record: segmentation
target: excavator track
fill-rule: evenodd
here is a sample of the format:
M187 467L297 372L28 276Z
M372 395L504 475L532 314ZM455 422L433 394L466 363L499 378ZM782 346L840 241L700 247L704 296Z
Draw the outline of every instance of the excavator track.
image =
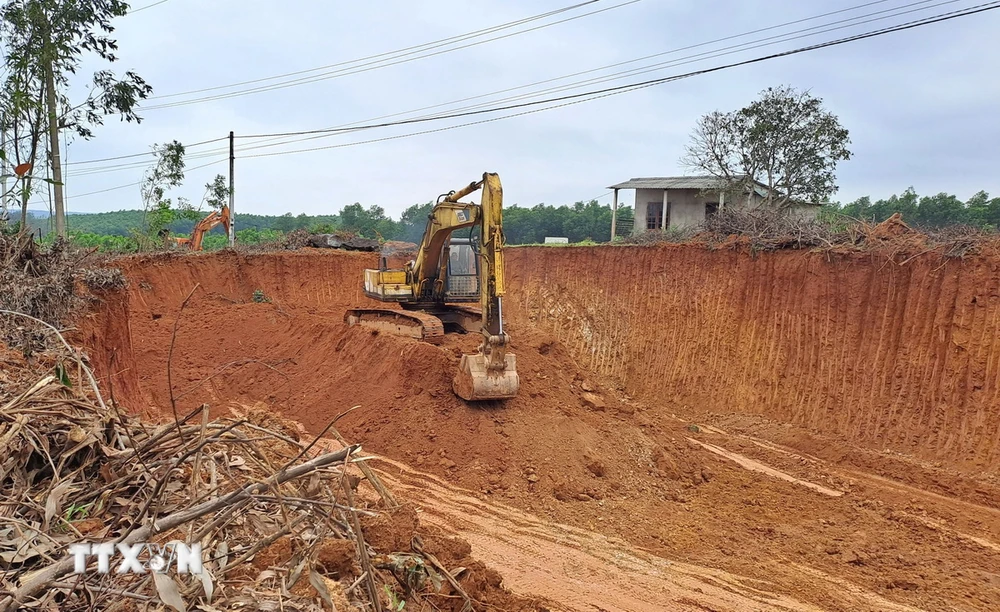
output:
M410 337L436 344L442 340L445 332L443 323L438 317L423 312L391 309L368 308L357 308L346 311L344 319L346 324L350 326L359 326L399 336Z

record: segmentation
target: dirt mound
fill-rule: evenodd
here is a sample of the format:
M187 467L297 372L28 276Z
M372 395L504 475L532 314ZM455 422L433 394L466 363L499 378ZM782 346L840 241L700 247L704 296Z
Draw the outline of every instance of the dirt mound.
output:
M414 507L406 505L391 513L384 513L365 521L363 526L366 539L376 550L419 551L447 568L463 568L456 576L458 586L475 602L486 609L497 608L514 612L531 612L548 609L548 605L541 602L528 600L513 595L504 588L501 574L473 558L471 545L463 539L447 534L435 527L422 525ZM459 612L464 603L453 585L445 583L439 595L426 597L438 609ZM374 558L374 563L378 566L400 569L407 559L398 555L387 555ZM405 572L399 571L398 576L405 581Z
M212 609L317 609L324 600L332 609L366 608L401 610L407 603L457 612L496 606L520 612L546 609L534 601L515 596L503 587L501 575L472 558L469 544L420 525L412 508L399 509L376 476L354 464L361 456L359 445L343 446L332 440L300 442L299 425L260 405L233 407L234 417L211 422L203 408L158 427L108 408L97 388L83 384L87 366L70 350L28 363L0 346L0 431L5 442L0 450L0 494L6 501L0 513L0 561L0 609L93 610L95 593L102 608L119 609L130 600L107 595L120 592L179 610L212 604ZM80 573L71 547L82 539L128 545L181 540L202 546L204 570L153 573ZM137 562L154 564L153 554L143 547ZM74 360L76 380L63 363ZM49 362L62 364L52 373Z

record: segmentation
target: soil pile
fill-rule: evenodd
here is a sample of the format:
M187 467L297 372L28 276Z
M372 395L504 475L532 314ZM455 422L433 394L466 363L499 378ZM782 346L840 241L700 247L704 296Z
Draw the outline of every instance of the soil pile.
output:
M300 440L298 424L278 417L266 406L233 408L234 417L209 421L207 406L155 428L106 406L97 387L86 387L86 365L80 360L72 371L61 365L72 356L48 353L32 367L0 345L0 437L0 495L6 501L0 514L0 563L5 571L0 580L0 609L132 610L137 599L180 611L205 607L215 610L402 608L406 602L455 612L497 606L516 611L543 610L545 606L512 595L503 587L500 575L472 558L469 544L420 526L411 507L399 507L375 475L351 465L361 457L360 447ZM123 544L186 542L202 545L202 568L194 576L167 566L166 571L73 574L76 561L68 548L83 541ZM156 560L143 548L137 562L151 567ZM364 475L370 488L358 488ZM57 362L54 372L43 364Z

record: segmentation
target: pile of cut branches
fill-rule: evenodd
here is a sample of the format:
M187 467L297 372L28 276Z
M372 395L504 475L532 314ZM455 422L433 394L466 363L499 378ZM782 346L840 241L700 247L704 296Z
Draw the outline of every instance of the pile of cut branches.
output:
M64 349L47 362L58 364L0 398L0 612L29 608L43 610L343 610L402 610L401 602L426 600L439 610L472 610L480 607L433 555L423 553L417 537L410 552L374 551L365 541L360 519L397 505L365 463L358 445L346 445L330 424L337 441L322 437L307 444L290 425L263 408L251 408L232 418L209 420L207 405L159 426L150 426L106 404L87 365L54 328L30 318L60 340ZM82 543L104 543L141 548L138 558L147 568L143 573L116 573L123 556L110 557L109 573L101 573L95 556L81 573L69 546ZM171 542L202 545L202 573L178 573L176 565L163 568L143 543L165 546ZM373 489L357 489L366 477Z
M806 218L780 210L769 208L737 208L733 207L721 211L707 218L703 225L704 231L720 242L733 235L744 239L754 251L766 251L784 249L797 249L830 246L843 241L843 237L831 229L829 225L815 219Z
M994 231L968 227L958 227L923 229L913 228L906 224L899 212L879 223L845 217L832 221L821 218L811 218L778 209L731 207L723 210L707 218L701 225L663 231L650 231L623 239L626 244L650 245L691 241L703 244L709 248L747 248L752 252L816 248L860 251L878 249L902 256L934 252L946 257L961 257L978 252L985 248L1000 252L1000 236Z
M87 259L94 251L71 252L64 241L58 240L46 248L36 242L30 233L0 233L0 310L18 311L49 322L62 323L84 301L77 289L79 283L96 292L119 289L125 286L125 278L118 269L100 267L95 261L88 265ZM42 349L46 336L34 328L0 313L0 340L11 346L17 346L29 351Z

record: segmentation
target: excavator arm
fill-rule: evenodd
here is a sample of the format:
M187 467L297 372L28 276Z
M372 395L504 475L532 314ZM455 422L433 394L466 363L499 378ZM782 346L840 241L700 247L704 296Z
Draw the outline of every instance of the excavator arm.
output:
M478 189L483 189L480 206L480 239L479 252L480 298L483 339L476 354L463 355L453 385L455 393L467 400L503 399L515 396L519 387L515 355L506 353L510 338L504 330L502 300L505 290L503 249L505 240L502 229L502 188L498 174L485 173L481 182L471 184L464 189L449 196L446 200L456 202L462 197Z
M220 211L214 211L197 223L193 230L190 245L190 250L194 251L198 251L202 250L202 243L205 234L220 224L222 224L228 234L230 222L229 210L227 206L223 205Z
M213 211L195 224L190 238L173 238L172 240L179 246L187 245L190 251L201 251L204 235L220 224L222 224L228 234L230 226L230 215L228 207L224 205L220 211Z

